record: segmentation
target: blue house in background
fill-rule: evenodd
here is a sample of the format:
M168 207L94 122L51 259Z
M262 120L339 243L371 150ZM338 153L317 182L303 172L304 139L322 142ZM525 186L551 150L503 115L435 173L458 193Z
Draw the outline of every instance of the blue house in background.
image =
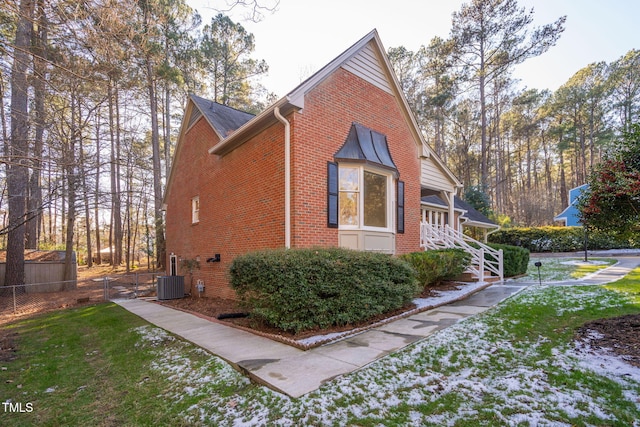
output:
M579 213L575 205L577 200L585 189L588 188L588 184L583 184L583 185L573 188L569 191L569 206L554 218L554 221L558 221L563 222L565 226L578 226L582 225L579 219Z

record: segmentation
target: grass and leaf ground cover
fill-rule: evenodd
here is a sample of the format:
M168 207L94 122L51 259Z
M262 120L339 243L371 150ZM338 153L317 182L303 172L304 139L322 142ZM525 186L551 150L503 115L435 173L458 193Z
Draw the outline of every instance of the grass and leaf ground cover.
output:
M542 258L532 258L529 263L526 275L518 278L517 281L536 281L549 282L580 279L615 264L618 260L611 258L593 258L589 257L586 263L583 258L546 257ZM534 264L541 261L540 276L538 276L538 269Z
M0 425L337 425L511 426L515 425L592 426L640 426L640 371L575 339L576 329L594 319L640 313L640 268L621 281L605 286L532 286L482 315L474 316L352 374L340 377L302 398L292 399L252 383L221 360L110 304L60 312L3 327L3 332L16 333L17 359L2 362L0 400L33 404L31 413L0 412Z

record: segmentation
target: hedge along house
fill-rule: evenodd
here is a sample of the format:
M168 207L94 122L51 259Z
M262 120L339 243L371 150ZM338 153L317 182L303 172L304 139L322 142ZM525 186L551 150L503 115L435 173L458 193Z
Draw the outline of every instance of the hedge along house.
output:
M456 212L454 195L462 185L425 142L397 81L378 35L375 29L263 112L255 116L191 95L187 103L165 196L168 274L186 274L179 266L186 260L200 260L200 268L193 271L194 278L204 284L205 296L234 298L227 276L228 266L236 256L259 249L341 246L354 249L399 254L428 248L425 239L444 241L446 236L436 234L445 229L459 233L461 212ZM423 204L421 197L435 194L446 207Z

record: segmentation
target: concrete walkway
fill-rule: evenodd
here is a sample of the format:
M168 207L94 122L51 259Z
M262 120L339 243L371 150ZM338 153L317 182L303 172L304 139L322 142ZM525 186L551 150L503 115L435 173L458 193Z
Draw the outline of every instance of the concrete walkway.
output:
M459 321L487 310L531 284L509 281L484 289L464 299L388 323L342 340L305 351L235 328L206 320L194 315L151 302L138 299L120 300L114 301L122 307L148 321L203 348L225 360L254 380L291 397L299 397L319 388L323 384L338 376L352 372L410 344L423 339ZM589 284L600 284L621 278L640 263L640 257L619 257L620 262L582 281L570 281L572 285Z

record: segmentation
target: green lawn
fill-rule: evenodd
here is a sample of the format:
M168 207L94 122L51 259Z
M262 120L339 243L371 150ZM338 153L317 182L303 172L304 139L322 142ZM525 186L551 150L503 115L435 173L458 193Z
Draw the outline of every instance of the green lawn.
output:
M221 360L143 321L112 303L63 311L1 327L3 332L18 333L14 338L18 348L17 359L0 363L0 397L2 401L32 405L32 412L20 413L0 411L0 426L48 425L336 425L421 425L486 426L571 425L637 426L640 415L640 370L619 371L616 364L573 343L575 329L589 320L640 312L640 267L623 280L606 286L533 286L483 314L468 319L350 375L340 377L301 399L292 399L252 383Z
M541 280L543 282L579 279L596 272L609 266L615 264L618 260L611 258L588 258L588 262L584 262L583 258L568 258L547 257L543 258L532 258L529 263L526 275L518 279L520 281L537 281ZM534 264L539 261L543 264L540 270L540 279L538 275L538 269Z

